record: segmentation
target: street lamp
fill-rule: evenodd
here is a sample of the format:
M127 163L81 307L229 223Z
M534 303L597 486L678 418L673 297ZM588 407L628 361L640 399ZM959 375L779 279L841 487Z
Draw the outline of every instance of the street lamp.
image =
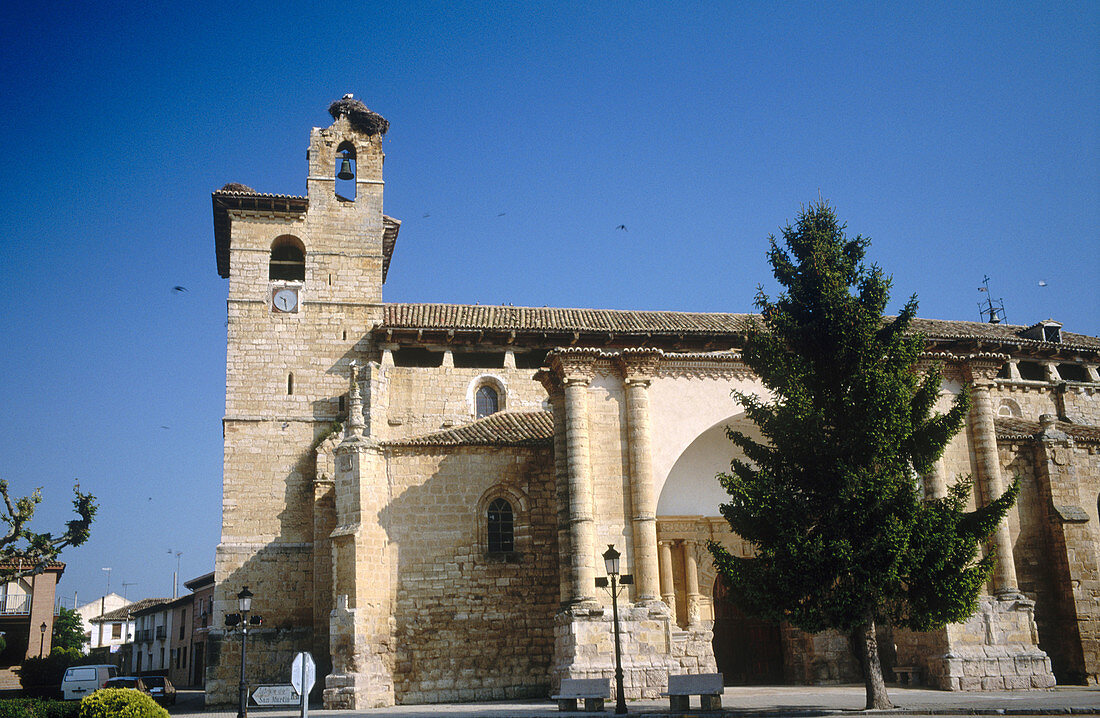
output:
M40 641L40 653L39 657L42 658L44 650L44 639L45 633L47 629L47 625L44 621L40 626L40 632L41 636Z
M595 578L596 586L607 589L612 597L615 659L616 704L615 714L627 714L624 691L623 672L621 662L621 648L620 629L617 605L617 598L623 586L633 584L633 576L628 574L620 575L620 553L609 543L608 550L602 554L605 564L605 568L608 578Z
M247 718L247 710L248 688L245 678L246 662L247 635L249 626L261 626L264 619L260 616L250 616L253 594L245 585L237 595L239 612L235 614L227 614L225 618L226 626L231 628L238 625L241 627L242 641L240 681L239 686L239 701L238 718Z

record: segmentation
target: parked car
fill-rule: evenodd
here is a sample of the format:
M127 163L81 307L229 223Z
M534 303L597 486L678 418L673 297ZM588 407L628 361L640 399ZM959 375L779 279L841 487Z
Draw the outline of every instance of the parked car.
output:
M95 691L106 686L107 682L117 676L117 669L114 665L104 664L94 664L69 667L63 676L61 687L63 700L78 700Z
M137 690L150 695L152 694L142 677L132 676L120 676L108 680L104 688L125 688Z
M167 677L161 676L144 676L142 680L144 681L152 696L158 703L167 704L175 704L176 700L176 689Z

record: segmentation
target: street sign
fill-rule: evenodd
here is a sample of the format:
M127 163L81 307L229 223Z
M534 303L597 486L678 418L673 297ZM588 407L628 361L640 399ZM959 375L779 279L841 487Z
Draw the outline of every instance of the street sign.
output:
M313 688L315 681L315 663L310 653L306 652L300 652L295 657L292 664L291 673L291 680L294 688L300 695L308 694Z
M252 697L256 704L263 706L284 705L298 705L300 701L300 697L293 685L261 685L253 692Z

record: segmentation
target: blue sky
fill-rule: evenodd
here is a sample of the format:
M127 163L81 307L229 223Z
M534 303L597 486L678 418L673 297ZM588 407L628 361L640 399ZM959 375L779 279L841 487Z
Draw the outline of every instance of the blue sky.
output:
M2 256L7 284L0 325L6 346L0 354L0 474L22 493L42 485L46 497L35 526L56 529L66 518L73 480L100 497L100 513L88 545L68 551L60 594L89 602L110 585L132 599L170 594L178 550L184 579L212 570L220 522L226 283L216 273L209 192L232 180L264 192L304 194L309 127L328 125L327 105L349 91L388 119L385 212L404 221L384 294L387 300L750 312L757 285L775 290L765 258L768 237L819 196L831 202L851 231L872 238L869 257L894 276L893 308L916 292L925 317L975 320L984 274L1013 324L1056 318L1070 331L1100 335L1097 311L1100 205L1100 7L1094 3L475 3L455 8L443 3L13 3L0 10L0 151Z

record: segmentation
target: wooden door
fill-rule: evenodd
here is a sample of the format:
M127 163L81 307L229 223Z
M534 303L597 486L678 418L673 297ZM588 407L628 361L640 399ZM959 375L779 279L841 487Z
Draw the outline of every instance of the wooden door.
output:
M780 630L778 625L769 621L748 616L738 609L729 598L724 582L720 579L715 583L714 600L715 617L713 647L718 670L723 673L725 685L782 684L783 662Z

